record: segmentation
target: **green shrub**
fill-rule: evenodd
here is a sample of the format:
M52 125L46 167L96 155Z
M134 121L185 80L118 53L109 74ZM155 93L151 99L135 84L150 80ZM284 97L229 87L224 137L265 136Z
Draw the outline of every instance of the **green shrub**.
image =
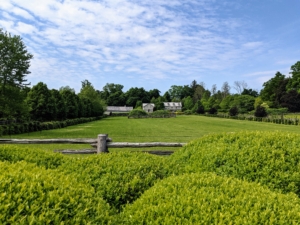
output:
M134 110L130 111L129 116L132 117L147 116L148 115L147 112L143 111L145 110L136 109L132 109Z
M255 111L254 114L256 117L266 117L268 114L266 110L263 106L257 106Z
M165 158L157 156L150 155L146 153L124 153L113 153L97 155L86 158L71 158L59 168L62 171L75 177L82 182L87 183L94 187L97 193L113 207L119 210L122 206L135 200L146 190L150 188L156 181L165 177L165 173L164 166Z
M192 110L185 110L184 113L186 115L192 115L192 113L193 115Z
M44 150L29 148L31 149L26 149L20 148L16 145L1 145L0 148L0 161L16 162L21 161L23 160L31 163L35 163L36 165L41 166L47 168L56 168L64 162L64 161L68 159L59 153L57 153L49 152Z
M0 162L0 223L3 224L89 224L107 224L111 219L111 212L107 203L102 199L96 196L93 188L87 185L80 183L75 179L70 176L67 176L54 170L47 170L25 162L20 162L13 164L6 162Z
M280 115L286 113L288 113L288 108L268 108L266 109L268 114L273 115Z
M237 116L239 112L239 109L235 106L229 109L229 115L232 116Z
M153 111L155 112L151 113L151 117L168 117L170 114L170 112L166 110L156 110L158 111Z
M177 173L194 172L214 172L219 175L228 176L232 176L238 178L263 184L274 190L280 190L285 193L289 192L293 192L300 196L300 135L290 133L274 132L240 132L236 133L228 133L208 135L198 140L191 142L180 150L176 152L170 157L171 169Z
M257 184L239 180L234 178L222 177L208 173L202 174L192 174L170 177L156 184L131 205L127 205L121 214L119 224L242 224L300 224L300 205L298 197L292 193L286 195L274 192Z
M208 113L212 115L217 114L217 109L213 107L209 109L208 112Z

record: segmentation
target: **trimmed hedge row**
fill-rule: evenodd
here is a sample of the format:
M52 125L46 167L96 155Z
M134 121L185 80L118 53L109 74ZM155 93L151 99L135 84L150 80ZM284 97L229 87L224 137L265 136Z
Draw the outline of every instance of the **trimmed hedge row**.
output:
M208 135L200 139L191 142L175 153L170 158L169 167L178 174L200 172L214 172L219 175L226 176L230 176L246 180L252 182L257 182L267 186L273 190L279 190L284 193L293 192L300 196L300 135L291 133L277 132L239 132L235 133L225 133Z
M24 161L12 164L8 162L0 162L0 213L0 223L3 224L108 224L112 219L112 213L107 203L102 199L96 195L94 189L88 185L79 182L71 176L67 176L54 170L47 170Z
M244 120L262 122L266 122L279 124L292 125L299 125L300 120L298 119L293 119L289 118L285 119L277 118L264 117L246 116L242 115L234 116L230 116L225 114L221 115L215 114L203 114L203 116L212 117L224 118L231 119Z
M0 148L0 161L7 161L13 163L21 161L25 161L27 162L36 164L38 166L43 167L47 169L49 168L54 169L58 167L64 163L68 158L61 154L47 151L39 149L29 148L28 149L20 148L16 145L1 145Z
M65 163L60 166L59 169L67 174L71 174L79 180L85 183L88 183L95 188L96 192L114 208L120 210L123 206L136 200L146 190L153 186L156 181L164 178L167 174L164 168L166 159L163 157L155 156L144 153L121 152L119 153L113 153L97 155L86 158L71 158Z
M257 184L239 180L234 178L222 177L208 173L201 174L187 174L179 176L173 176L163 180L144 193L140 198L131 205L126 206L120 217L119 224L212 224L296 224L300 224L300 202L298 197L293 194L282 194L271 191Z
M16 162L20 161L24 161L36 164L38 166L46 168L56 169L75 178L79 181L91 185L95 189L97 194L104 199L114 208L120 210L122 206L135 200L146 190L152 186L157 180L162 179L166 176L165 163L166 158L142 153L135 153L125 152L105 154L95 155L84 158L67 157L59 153L55 153L37 149L21 149L16 146L10 145L0 146L0 161Z
M46 130L63 128L69 126L78 124L85 123L101 119L103 117L91 117L89 118L82 118L70 119L63 121L40 122L35 121L21 124L16 124L16 123L9 125L0 125L0 136L5 135L19 134L31 132L38 131Z

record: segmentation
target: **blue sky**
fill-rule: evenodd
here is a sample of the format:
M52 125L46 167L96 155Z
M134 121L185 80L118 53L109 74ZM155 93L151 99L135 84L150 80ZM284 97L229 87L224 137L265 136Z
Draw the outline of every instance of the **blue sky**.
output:
M291 66L300 60L300 0L158 0L42 0L1 0L0 9L0 27L12 34L21 36L28 49L34 56L30 68L31 74L26 77L32 86L41 81L47 84L49 88L58 89L62 86L69 86L79 92L81 87L81 81L87 79L100 91L106 83L123 84L125 92L132 87L143 87L147 90L157 88L163 93L173 85L188 85L194 80L205 83L207 90L215 83L219 89L226 80L233 87L234 81L245 81L249 88L260 90L263 83L273 77L277 71L289 76ZM236 92L232 87L230 92Z

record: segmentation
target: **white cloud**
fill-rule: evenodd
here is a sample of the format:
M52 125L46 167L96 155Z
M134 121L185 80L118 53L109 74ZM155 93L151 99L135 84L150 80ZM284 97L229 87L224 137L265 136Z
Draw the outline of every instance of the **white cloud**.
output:
M22 17L29 20L34 20L34 17L31 15L26 11L22 9L17 7L13 7L11 11L14 15Z
M26 42L36 58L32 62L32 78L38 79L43 74L43 79L60 79L67 83L70 77L79 77L84 74L96 80L101 74L114 73L118 76L139 77L143 79L174 79L179 74L183 74L187 77L200 77L199 72L212 70L221 71L237 65L245 59L259 55L266 47L263 42L247 36L242 32L243 21L234 18L220 19L218 15L218 9L212 6L211 1L191 0L184 1L172 0L146 0L142 1L132 0L105 0L101 1L83 0L32 0L28 1L20 0L7 0L0 8L3 12L0 18L0 26L9 31L18 34L26 34ZM19 20L16 16L24 18L24 20ZM245 76L255 76L250 74Z
M263 76L266 77L272 76L273 77L277 71L275 70L270 70L268 71L259 71L243 75L245 77L253 77L265 75L270 75L268 76Z
M33 34L37 32L37 29L33 26L22 22L18 22L16 25L15 29L20 33L23 34Z

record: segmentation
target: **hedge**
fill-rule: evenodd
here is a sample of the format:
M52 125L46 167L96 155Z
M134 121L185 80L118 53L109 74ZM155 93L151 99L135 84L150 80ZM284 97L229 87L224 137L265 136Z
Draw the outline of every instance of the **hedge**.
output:
M31 132L38 131L46 130L63 128L69 126L78 124L85 123L101 119L101 117L91 117L89 118L82 118L70 119L63 121L40 122L36 121L28 122L20 124L15 123L8 125L0 125L0 136L5 135L11 135L16 134L27 133Z
M122 206L135 200L146 190L152 186L158 180L162 179L166 176L165 163L166 158L137 152L135 153L126 152L114 153L95 155L84 158L67 157L59 153L55 153L32 148L25 149L12 145L4 145L0 147L0 161L16 162L23 161L36 164L38 166L45 168L57 169L65 174L75 177L79 181L91 185L99 196L106 200L113 208L120 210Z
M68 161L60 166L59 170L67 174L70 174L83 182L88 183L95 188L96 192L114 208L119 210L126 204L134 201L146 190L153 186L156 181L162 179L166 176L166 172L164 168L166 158L157 156L150 155L146 153L121 152L119 153L113 153L96 155L85 158L69 158Z
M223 176L231 176L253 182L257 182L267 186L271 189L275 190L279 190L284 193L293 192L300 196L300 135L291 133L275 132L248 132L212 134L191 142L173 154L170 158L170 170L174 171L178 174L184 173L205 172L213 172Z
M173 176L163 180L144 193L140 198L131 205L127 205L121 214L119 220L119 224L180 224L184 225L189 224L239 224L243 225L248 224L300 224L300 205L299 198L294 194L282 194L272 191L257 184L239 180L234 178L222 177L208 173L200 174L187 174L179 176Z
M287 118L288 119L282 118L284 119L270 116L272 117L257 117L249 115L246 116L244 115L231 116L226 114L204 114L201 116L213 117L222 118L233 119L244 120L262 122L266 122L279 124L292 125L299 125L300 120L296 118L295 119Z
M109 224L112 220L112 212L107 203L96 195L94 189L88 185L79 182L71 176L67 176L54 170L47 170L32 164L23 161L13 164L6 162L0 162L0 223L3 224Z
M148 115L147 112L143 111L145 110L137 109L133 109L131 112L130 110L129 117L134 117L147 116Z
M24 161L36 164L36 165L41 167L54 169L63 164L69 158L67 158L61 154L33 148L20 148L16 145L1 145L0 148L0 161L16 162L20 161Z

